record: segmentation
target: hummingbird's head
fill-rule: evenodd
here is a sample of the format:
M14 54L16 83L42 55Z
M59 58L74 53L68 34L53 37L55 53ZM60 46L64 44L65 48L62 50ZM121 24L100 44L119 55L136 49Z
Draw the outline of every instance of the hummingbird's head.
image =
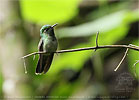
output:
M53 29L57 24L57 23L51 26L52 25L46 25L42 26L42 28L40 30L40 35L44 34L53 35L54 35L54 29Z

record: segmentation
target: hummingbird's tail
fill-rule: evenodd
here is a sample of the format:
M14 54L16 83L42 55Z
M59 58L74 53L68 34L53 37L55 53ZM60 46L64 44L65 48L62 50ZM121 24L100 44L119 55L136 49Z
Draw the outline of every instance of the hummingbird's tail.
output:
M49 54L51 55L44 55L40 54L37 66L36 70L36 74L41 74L43 71L44 75L49 69L51 65L53 58L54 53Z

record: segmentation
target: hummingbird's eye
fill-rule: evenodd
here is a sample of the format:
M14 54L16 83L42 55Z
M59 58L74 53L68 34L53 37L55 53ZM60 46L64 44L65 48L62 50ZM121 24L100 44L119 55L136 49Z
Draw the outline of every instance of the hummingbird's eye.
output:
M42 29L42 33L46 33L51 27L52 26L45 28Z
M47 28L43 31L45 32L48 31L51 27Z
M43 32L45 33L47 30L46 28Z
M44 32L48 31L49 28L46 28L46 30L45 28L43 32L46 33Z

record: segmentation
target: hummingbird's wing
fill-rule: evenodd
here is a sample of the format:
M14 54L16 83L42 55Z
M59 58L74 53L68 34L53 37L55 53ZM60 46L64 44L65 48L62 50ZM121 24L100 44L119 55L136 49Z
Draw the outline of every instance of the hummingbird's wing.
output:
M48 56L47 57L47 58L45 62L44 71L43 69L44 74L48 71L51 65L53 59L54 53L52 53Z
M46 73L49 69L51 65L54 53L52 53L48 55L44 55L40 54L37 66L36 70L36 74L41 74L42 72ZM39 44L38 48L39 46L39 51L43 51L43 42L44 41L40 40Z
M36 74L41 74L42 72L46 73L49 69L52 62L53 57L54 53L53 53L49 55L40 55L37 66L36 70Z
M53 58L54 53L49 54L51 55L40 55L37 66L36 70L36 74L42 74L40 73L44 72L44 74L48 71L51 65Z
M42 67L43 63L42 65L43 61L44 60L45 60L43 56L43 54L42 56L40 53L39 58L36 70L36 74L42 73L43 69ZM43 51L43 43L42 39L41 39L38 46L39 51Z

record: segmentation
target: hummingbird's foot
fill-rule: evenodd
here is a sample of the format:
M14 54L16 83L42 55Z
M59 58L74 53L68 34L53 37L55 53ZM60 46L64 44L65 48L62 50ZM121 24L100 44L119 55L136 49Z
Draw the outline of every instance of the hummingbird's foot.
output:
M43 73L34 73L37 75L41 75Z

